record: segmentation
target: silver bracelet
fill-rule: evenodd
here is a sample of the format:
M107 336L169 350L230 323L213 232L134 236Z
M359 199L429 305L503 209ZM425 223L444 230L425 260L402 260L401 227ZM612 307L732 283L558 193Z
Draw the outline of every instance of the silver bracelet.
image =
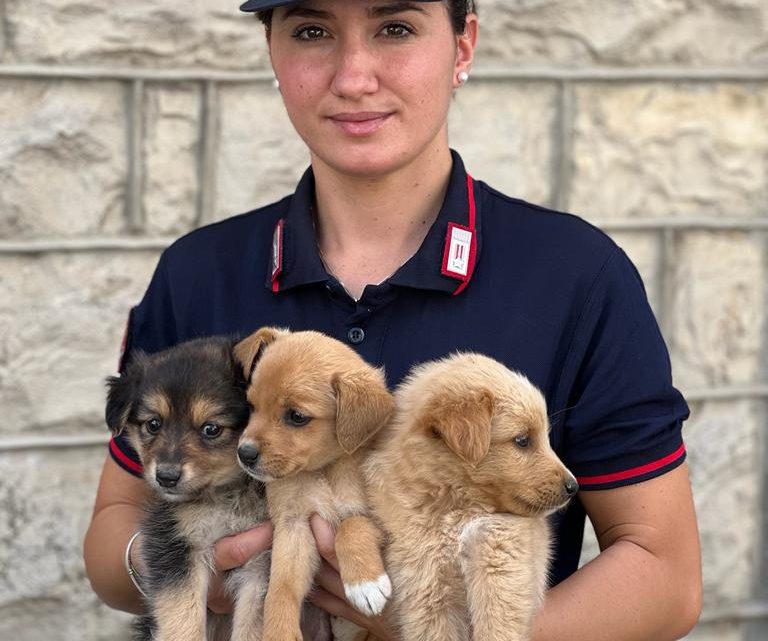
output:
M142 581L141 576L133 565L131 558L131 553L132 547L136 539L142 533L139 529L130 538L126 547L124 557L124 564L129 577L136 588L145 599L149 598L147 594L141 585Z

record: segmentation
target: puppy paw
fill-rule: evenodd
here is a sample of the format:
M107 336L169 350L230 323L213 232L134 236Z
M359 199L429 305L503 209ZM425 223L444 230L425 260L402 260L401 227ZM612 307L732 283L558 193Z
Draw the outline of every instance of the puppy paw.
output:
M377 580L350 584L344 583L345 595L350 602L357 609L368 616L374 616L380 614L384 608L388 599L392 592L391 582L387 574L383 574Z

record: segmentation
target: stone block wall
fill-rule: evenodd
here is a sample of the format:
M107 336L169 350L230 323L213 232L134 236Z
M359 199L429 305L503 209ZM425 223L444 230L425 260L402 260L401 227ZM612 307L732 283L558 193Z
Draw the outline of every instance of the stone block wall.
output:
M292 131L271 78L260 24L236 11L236 2L110 3L75 0L0 0L0 406L5 420L0 423L0 639L60 641L128 640L127 618L100 605L88 589L80 550L104 453L103 378L114 371L127 310L140 299L161 248L188 229L264 204L290 191L307 162L306 150ZM751 641L768 638L766 423L766 292L768 204L768 2L757 0L480 0L482 36L472 81L457 94L451 117L451 139L473 174L509 194L575 212L607 229L627 251L640 269L669 346L677 385L686 393L694 414L684 427L704 549L705 610L691 640ZM594 541L586 543L585 560L595 553Z

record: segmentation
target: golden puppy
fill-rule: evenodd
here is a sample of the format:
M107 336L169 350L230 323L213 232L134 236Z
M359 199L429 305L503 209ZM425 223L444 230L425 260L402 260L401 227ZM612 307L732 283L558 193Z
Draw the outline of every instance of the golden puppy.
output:
M525 377L482 355L460 354L416 367L395 393L397 414L366 466L371 504L389 540L385 559L393 582L393 603L403 639L425 641L522 641L529 638L532 618L545 590L550 546L546 515L564 506L579 487L574 478L555 455L548 441L549 423L543 396Z
M380 555L380 532L367 515L368 510L361 467L362 447L389 420L393 412L393 399L386 387L383 374L342 343L316 332L291 332L264 327L237 345L234 352L249 380L247 397L252 409L250 420L239 442L238 455L241 466L250 475L266 484L268 508L274 527L271 570L264 615L263 641L301 641L298 615L320 561L308 519L314 512L337 526L336 551L346 596L362 612L369 615L381 613L392 589Z

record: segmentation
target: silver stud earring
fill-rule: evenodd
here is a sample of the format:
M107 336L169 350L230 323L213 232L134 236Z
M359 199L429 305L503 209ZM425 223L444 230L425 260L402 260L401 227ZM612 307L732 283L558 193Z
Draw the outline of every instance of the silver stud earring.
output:
M463 85L464 84L469 80L469 75L466 71L462 71L460 72L459 72L457 77L459 84Z
M280 83L277 77L276 77L272 80L272 84L273 88L278 89L279 89L280 85Z

